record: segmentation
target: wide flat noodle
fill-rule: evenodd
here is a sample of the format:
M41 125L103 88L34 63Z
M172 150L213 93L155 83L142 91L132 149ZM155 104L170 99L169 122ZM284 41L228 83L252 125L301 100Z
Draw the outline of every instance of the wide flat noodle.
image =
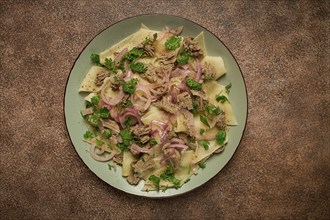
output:
M215 81L211 81L203 84L203 88L208 95L209 97L209 102L214 105L219 107L221 110L225 112L226 121L227 125L237 125L237 121L234 115L233 114L232 108L230 102L228 95L225 90L225 86L219 84ZM229 102L227 101L224 103L223 103L216 101L216 95L219 95L217 94L224 95L229 101Z
M176 120L176 125L174 127L174 131L177 132L183 132L188 131L188 128L186 124L186 119L183 114L184 113L179 113Z
M226 71L222 57L218 56L205 56L202 61L201 60L203 66L212 65L215 69L216 74L215 76L215 80L219 79L220 77L226 73Z
M87 73L80 86L79 91L80 92L94 92L98 90L101 86L96 86L95 84L95 80L97 76L98 73L106 71L106 69L102 67L96 66L92 66L88 72Z
M136 160L132 153L129 151L124 151L123 154L122 172L122 176L128 176L132 174L133 174L133 168L131 167L131 163L135 160Z
M154 106L150 106L149 110L141 117L141 121L146 125L150 124L152 120L163 121L165 120L163 120L165 113L165 112Z
M192 163L196 164L213 154L216 150L220 148L221 146L216 143L216 141L209 141L209 147L206 151L205 149L202 145L198 144L195 151L194 160L193 158ZM228 141L227 136L225 142L226 144Z
M197 43L199 48L204 52L204 56L206 53L206 49L205 42L204 33L203 31L199 33L194 39Z

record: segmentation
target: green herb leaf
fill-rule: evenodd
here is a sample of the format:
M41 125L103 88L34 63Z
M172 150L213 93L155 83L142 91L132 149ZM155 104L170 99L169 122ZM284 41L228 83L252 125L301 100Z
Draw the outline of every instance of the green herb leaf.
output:
M174 50L180 47L181 38L176 36L172 36L168 38L165 43L165 46L167 50Z
M123 111L124 111L126 107L131 106L134 104L130 101L132 100L127 99L122 101L121 100L120 105L121 107Z
M150 146L154 146L157 145L157 140L156 142L155 138L150 138L149 141Z
M144 53L144 50L142 49L140 49L136 47L132 48L129 52L128 51L124 57L124 59L126 59L132 61L139 59Z
M144 66L144 64L140 62L132 62L130 65L131 69L136 72L140 73L144 73L146 72L148 68Z
M123 124L127 127L130 127L132 125L133 121L131 117L128 117L124 122Z
M98 116L95 114L91 115L90 114L87 118L87 121L93 126L98 126L100 123L101 122L99 116Z
M200 133L201 136L205 131L205 130L201 128L199 133Z
M94 114L95 114L101 118L106 119L110 118L110 113L108 109L109 108L103 107L101 108L97 110L96 110Z
M104 144L106 142L104 142L100 140L96 139L96 145L100 146Z
M208 115L219 115L221 112L220 108L215 106L216 105L214 105L210 103L206 103L204 106L204 109Z
M199 83L192 79L187 79L186 82L186 84L190 89L195 90L201 90L202 86L202 83Z
M133 135L128 129L124 129L119 132L120 137L121 137L123 142L122 143L118 143L117 146L121 149L125 151L128 151L129 149L129 147L128 147L133 139Z
M87 130L83 136L85 139L93 138L98 136L98 132L96 131L92 132L88 130Z
M100 66L100 56L98 54L92 53L90 56L91 61L95 64Z
M207 126L210 127L210 126L205 116L204 115L200 115L200 121Z
M144 47L148 44L152 46L153 46L153 45L157 38L157 33L154 33L153 36L153 40L150 40L150 39L146 37L146 38L143 44Z
M104 64L104 66L108 71L113 72L115 71L115 62L111 60L113 59L109 58L106 58Z
M157 189L158 190L159 190L160 178L154 175L151 175L149 178L150 181L154 184Z
M222 130L218 132L215 139L216 139L216 142L217 144L222 146L222 144L223 146L226 138L226 131Z
M202 141L197 142L202 146L203 146L205 150L208 150L209 148L209 144L211 144L207 141L202 140Z
M229 84L225 86L226 93L229 94L230 92L231 86L232 88L232 83L229 83Z
M125 82L124 80L120 80L121 83L122 81L123 91L127 93L132 94L134 93L136 88L135 87L138 81L138 80L134 78L134 79L129 80L131 81Z
M103 134L105 138L109 139L112 135L112 133L110 129L104 129Z
M193 99L193 109L191 111L193 114L197 114L198 113L199 105L199 101L197 99Z
M168 164L170 165L167 165L165 172L160 175L160 178L167 181L172 182L175 188L179 188L180 184L181 181L179 179L175 178L174 174L174 170L172 165Z
M111 168L116 168L114 166L109 163L108 164L108 169L111 170L113 169Z
M216 101L219 102L219 100L222 104L223 103L227 101L229 102L229 101L226 96L218 94L217 96L216 94Z
M206 166L206 164L204 163L200 163L198 164L200 168L204 169Z
M93 106L97 106L99 102L101 99L101 97L99 96L94 96L91 98L91 102Z
M180 58L175 61L177 64L184 64L188 63L190 58L189 54L185 51L180 54Z

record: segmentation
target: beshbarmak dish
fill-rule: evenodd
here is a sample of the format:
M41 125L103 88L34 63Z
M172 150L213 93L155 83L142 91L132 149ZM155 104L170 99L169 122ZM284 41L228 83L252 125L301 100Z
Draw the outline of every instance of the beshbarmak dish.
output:
M216 81L226 73L225 65L221 56L209 56L206 51L203 32L194 37L181 35L183 27L172 29L166 27L161 31L152 30L142 24L140 30L100 53L92 53L90 57L93 63L82 82L78 92L85 93L86 108L81 110L81 114L88 127L87 133L82 134L84 141L90 143L88 151L91 157L96 160L102 162L112 161L116 164L122 166L122 175L130 185L137 185L140 181L144 181L143 191L160 190L164 191L169 188L179 188L188 181L192 175L198 175L198 168L207 169L204 162L214 154L223 152L228 141L229 126L238 124L233 114L229 96L231 84L222 85ZM109 169L114 168L112 164L108 164Z

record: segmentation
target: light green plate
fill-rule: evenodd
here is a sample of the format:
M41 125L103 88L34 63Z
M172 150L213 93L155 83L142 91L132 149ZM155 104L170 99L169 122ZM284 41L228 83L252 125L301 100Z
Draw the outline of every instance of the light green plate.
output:
M112 25L103 31L90 41L80 54L75 63L68 78L65 95L64 106L65 117L67 129L73 145L76 151L85 164L101 179L112 186L128 193L148 197L168 197L185 193L194 189L202 185L216 175L227 163L231 159L239 144L244 131L247 117L247 96L245 84L239 67L232 54L218 38L207 30L196 23L180 17L160 14L149 14L128 18ZM151 29L161 30L166 26L174 28L180 26L184 27L182 34L184 36L195 36L204 30L205 40L208 55L222 56L228 73L220 79L220 83L225 85L231 82L232 86L230 94L230 98L234 113L238 122L238 126L231 127L228 134L229 142L223 153L213 156L207 160L205 169L199 169L198 175L193 175L188 183L184 184L180 189L169 189L164 192L155 192L157 191L145 192L141 191L143 184L142 180L138 186L133 186L127 183L125 178L121 177L121 167L118 166L116 171L108 169L107 163L98 162L92 159L87 150L89 145L82 141L83 135L87 129L80 112L85 106L83 99L86 94L79 94L78 89L85 75L91 66L90 57L90 53L99 53L110 47L127 36L137 31L140 27L142 22Z

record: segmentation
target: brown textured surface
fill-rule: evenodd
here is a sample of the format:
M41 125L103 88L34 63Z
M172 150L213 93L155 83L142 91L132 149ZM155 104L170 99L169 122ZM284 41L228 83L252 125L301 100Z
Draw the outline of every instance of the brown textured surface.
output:
M330 4L323 1L152 1L107 1L0 1L0 47L1 51L0 104L1 121L0 184L0 219L55 219L125 219L129 218L142 219L188 218L197 219L209 218L242 219L328 219L330 215L330 165L329 137L330 129L329 50ZM63 113L63 96L67 79L72 65L82 49L94 36L109 25L126 17L151 12L179 15L201 24L222 39L236 57L245 78L249 97L249 115L246 132L238 150L228 165L214 178L203 186L183 196L162 200L152 200L129 195L115 189L100 180L85 166L76 153L66 132Z

